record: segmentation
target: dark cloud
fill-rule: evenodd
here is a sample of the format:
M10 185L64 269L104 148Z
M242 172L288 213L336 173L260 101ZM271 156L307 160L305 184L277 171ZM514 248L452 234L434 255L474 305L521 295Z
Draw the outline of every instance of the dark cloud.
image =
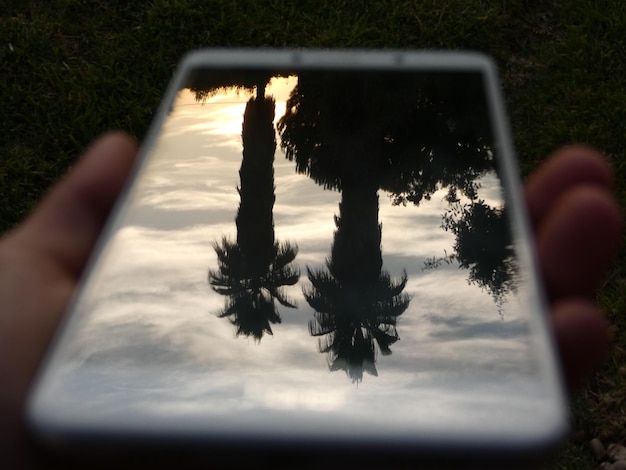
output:
M519 339L527 337L529 333L528 323L522 319L509 320L501 319L490 321L479 321L459 315L448 317L437 315L427 316L427 320L432 324L444 327L430 332L429 336L437 339L449 341L468 339Z

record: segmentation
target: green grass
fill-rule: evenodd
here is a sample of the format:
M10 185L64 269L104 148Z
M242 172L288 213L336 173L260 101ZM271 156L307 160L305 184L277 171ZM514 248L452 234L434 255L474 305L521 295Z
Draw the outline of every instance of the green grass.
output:
M364 6L355 6L354 2L316 1L191 1L155 0L149 3L117 1L108 2L58 0L43 2L11 2L0 12L0 97L4 107L0 123L4 138L0 145L3 156L0 170L3 198L0 208L0 231L10 227L23 217L44 188L57 178L93 136L109 128L123 129L138 137L142 137L175 65L186 51L205 46L350 47L449 47L487 50L505 60L516 36L507 25L507 14L498 3L479 2L470 6L463 0L412 2L371 2Z
M617 193L624 204L626 175L626 55L626 11L621 0L566 0L559 2L523 0L447 0L358 2L319 0L287 1L154 0L149 2L66 0L34 1L0 0L0 189L0 232L8 229L21 220L42 194L69 166L93 137L107 129L122 129L141 139L178 60L186 51L200 47L229 46L414 48L455 48L481 50L493 56L500 66L522 170L528 174L549 152L566 143L585 142L605 150L617 172ZM626 437L626 334L620 314L624 311L626 259L623 252L598 297L618 327L613 355L608 364L574 400L576 421L590 436L599 435L608 440L623 441ZM594 468L585 448L571 444L555 462L554 468Z

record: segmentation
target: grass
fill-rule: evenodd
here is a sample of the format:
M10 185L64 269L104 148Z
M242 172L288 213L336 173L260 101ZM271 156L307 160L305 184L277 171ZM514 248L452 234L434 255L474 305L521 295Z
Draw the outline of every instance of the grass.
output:
M147 2L68 0L33 1L0 0L0 101L4 109L0 116L0 231L6 231L24 217L43 193L72 163L92 138L106 129L121 129L141 139L178 60L186 51L200 47L229 46L419 48L456 48L480 50L492 55L500 66L522 170L527 175L549 152L566 143L585 142L604 149L617 171L617 195L625 202L626 162L625 133L626 113L626 13L621 0L569 0L545 3L539 0L446 0L357 2L321 0L286 1L198 0L155 0ZM574 399L575 422L590 437L597 435L608 441L623 442L626 437L626 332L621 314L625 309L625 253L623 249L598 298L616 326L616 337L611 360ZM586 448L571 443L553 463L553 468L584 469L595 466Z

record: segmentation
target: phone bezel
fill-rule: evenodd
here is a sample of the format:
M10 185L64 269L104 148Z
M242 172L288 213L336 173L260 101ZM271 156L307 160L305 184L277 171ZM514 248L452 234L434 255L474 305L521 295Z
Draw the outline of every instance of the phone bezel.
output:
M39 437L54 443L67 443L71 449L74 443L112 442L128 444L128 448L138 448L158 442L169 444L171 448L181 447L206 448L207 444L201 436L184 433L160 436L151 434L118 436L95 432L85 432L48 421L40 405L40 395L45 393L46 376L53 373L58 364L54 352L65 336L71 334L73 319L72 310L78 299L83 286L101 255L107 242L120 225L128 199L163 126L178 92L182 88L192 71L200 67L223 68L256 68L310 70L328 69L339 70L377 70L400 71L423 70L456 71L480 71L484 74L489 110L493 118L494 139L501 161L502 178L508 202L517 209L511 212L516 237L525 241L519 244L519 256L532 270L529 277L530 289L535 292L537 314L531 324L538 345L544 349L538 353L546 358L544 371L553 388L555 405L562 408L561 419L533 438L524 435L519 441L501 442L490 448L469 436L465 442L407 442L379 445L354 441L334 445L330 442L293 441L287 442L267 442L261 437L246 444L249 449L271 449L276 453L282 447L298 454L310 452L326 455L342 454L368 456L364 460L370 462L373 457L403 456L401 461L418 456L435 459L440 463L444 453L451 462L473 456L484 460L485 456L517 459L544 454L560 442L567 429L566 401L562 378L556 360L555 345L549 333L547 318L547 303L543 294L532 248L532 236L527 215L523 209L522 191L502 95L494 62L484 54L463 52L334 50L210 49L193 52L186 56L177 69L143 143L138 159L85 269L85 273L66 314L56 333L33 387L27 406L27 419L31 430ZM213 452L219 448L227 456L241 447L230 442L215 442L210 446Z

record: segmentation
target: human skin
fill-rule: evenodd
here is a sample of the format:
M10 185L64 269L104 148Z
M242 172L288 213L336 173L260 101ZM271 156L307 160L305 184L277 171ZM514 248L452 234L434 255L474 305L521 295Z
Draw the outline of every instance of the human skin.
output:
M0 240L0 414L0 467L11 468L42 465L41 452L28 436L23 423L24 404L31 382L57 324L72 294L102 227L131 169L137 154L137 146L131 138L121 133L110 133L95 141L65 178L52 188L34 212L19 226ZM539 264L551 305L551 319L565 377L570 386L574 386L590 374L606 357L609 341L609 323L593 302L593 295L611 262L621 239L623 221L621 211L611 191L613 178L610 168L600 153L588 147L576 146L558 150L532 175L526 185L526 197L535 235ZM3 467L7 461L16 467ZM51 463L46 455L46 466Z

